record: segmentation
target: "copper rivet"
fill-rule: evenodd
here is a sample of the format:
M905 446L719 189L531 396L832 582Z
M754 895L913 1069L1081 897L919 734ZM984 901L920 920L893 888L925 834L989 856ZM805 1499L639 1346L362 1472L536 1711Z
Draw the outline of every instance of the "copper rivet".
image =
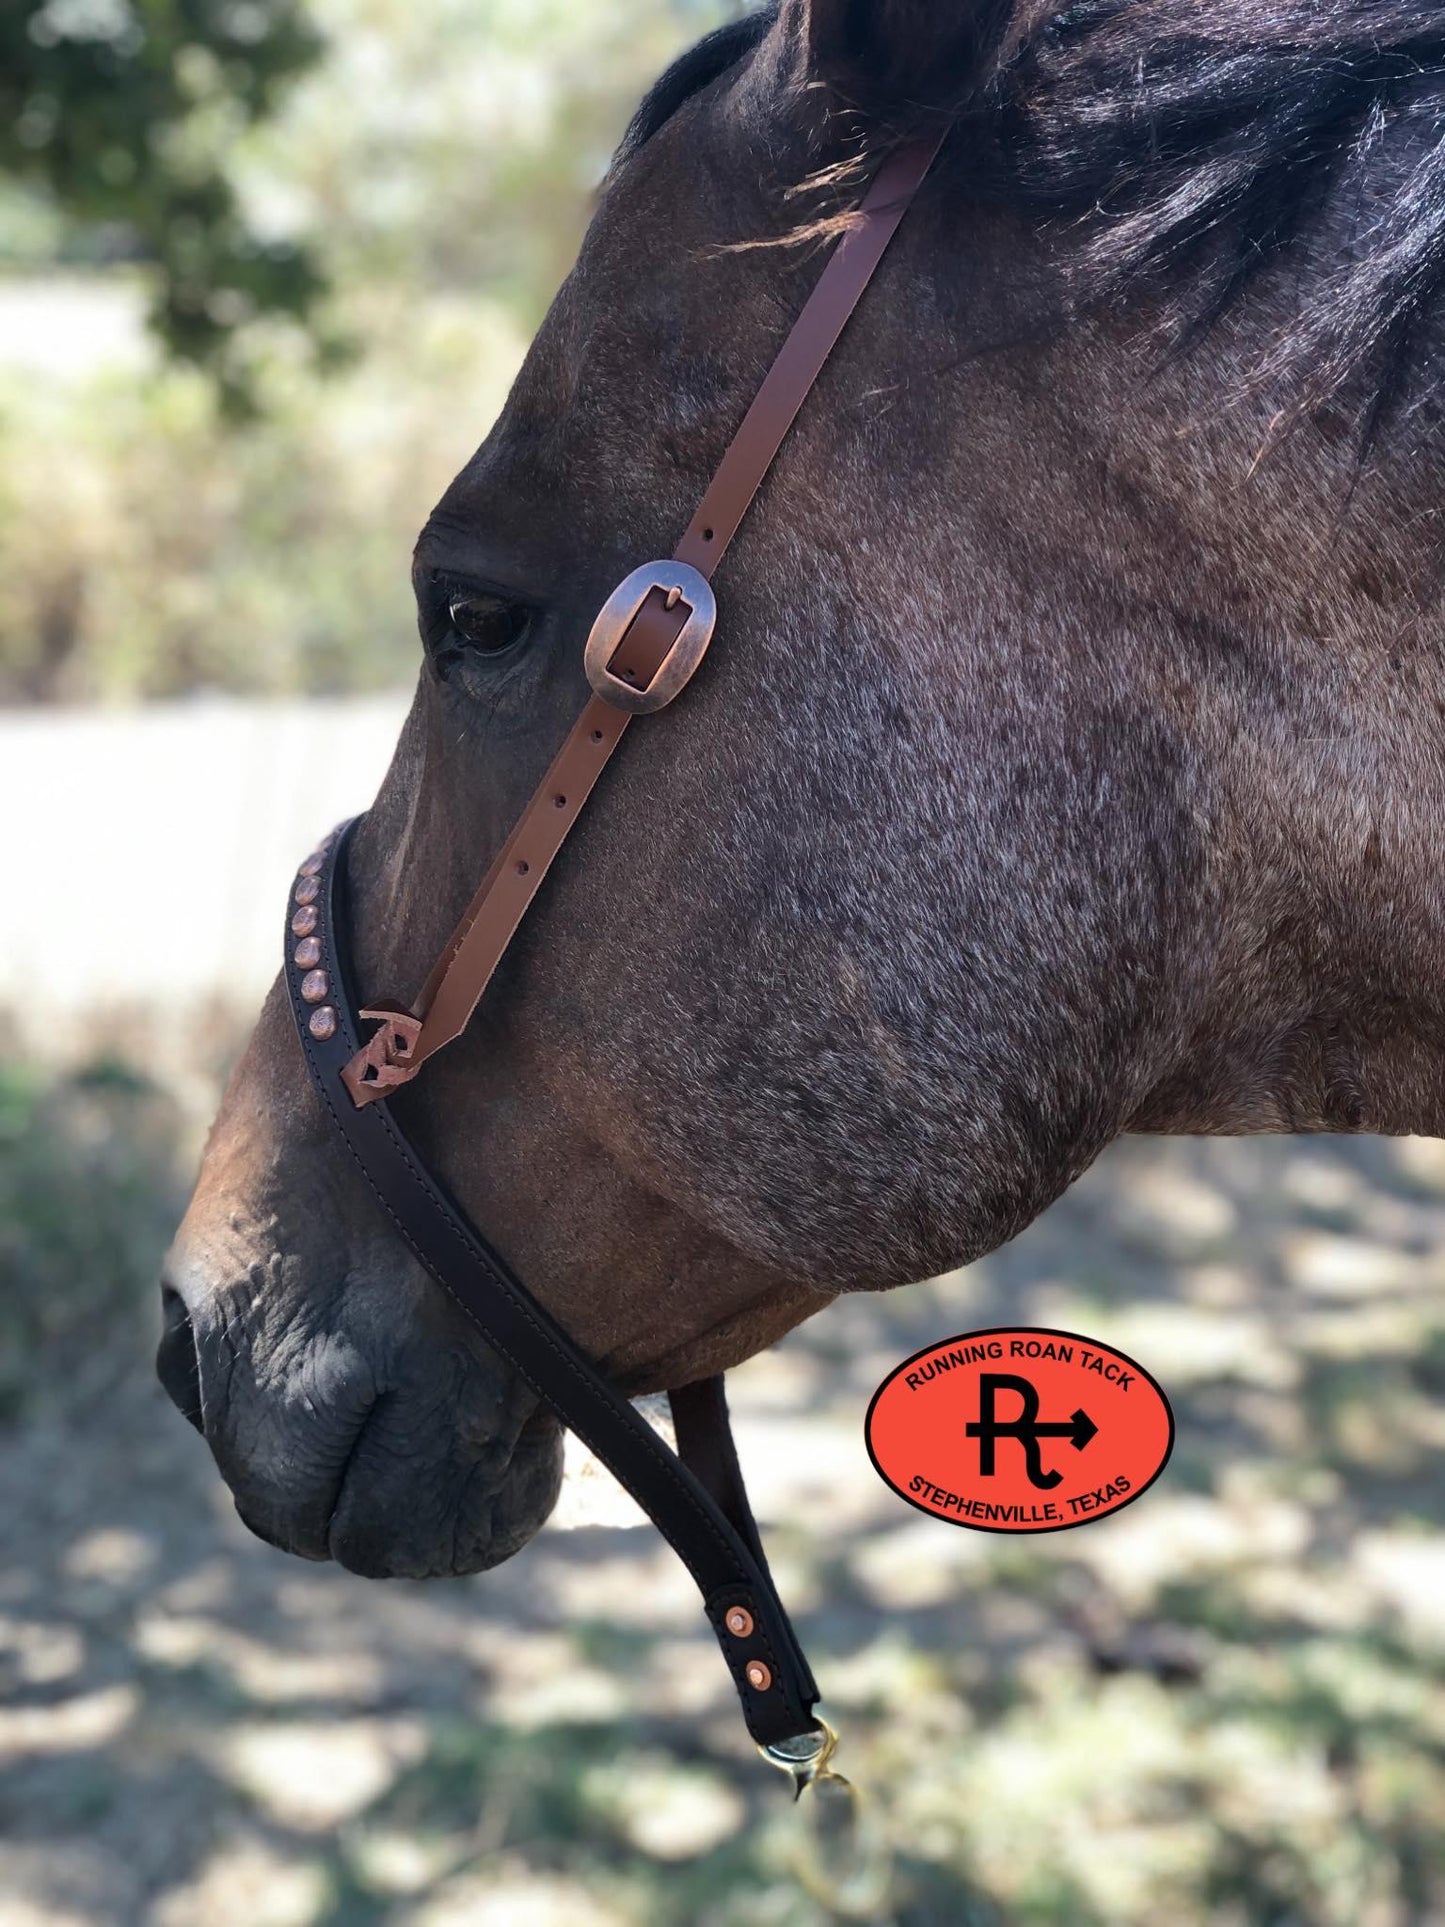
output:
M324 852L318 850L312 853L300 867L299 874L305 877L316 876L323 869L326 859Z
M725 1617L725 1624L730 1633L740 1638L747 1638L755 1628L752 1614L740 1606L735 1606L728 1611Z
M316 929L320 916L314 905L307 905L297 910L291 921L291 929L294 936L301 937L309 936Z
M759 1692L767 1691L772 1683L771 1671L765 1663L759 1660L754 1660L749 1662L745 1669L745 1675L750 1685Z
M303 876L296 886L294 895L296 903L304 905L313 903L320 894L320 884L318 878L311 876Z
M302 980L300 987L300 995L305 1002L316 1004L320 1003L328 996L329 982L326 973L321 970L311 970Z
M334 1036L337 1028L337 1017L335 1009L327 1004L311 1012L308 1026L310 1033L314 1038L324 1041Z
M309 969L320 962L322 952L320 940L313 936L308 936L298 943L293 956L295 966L302 969Z

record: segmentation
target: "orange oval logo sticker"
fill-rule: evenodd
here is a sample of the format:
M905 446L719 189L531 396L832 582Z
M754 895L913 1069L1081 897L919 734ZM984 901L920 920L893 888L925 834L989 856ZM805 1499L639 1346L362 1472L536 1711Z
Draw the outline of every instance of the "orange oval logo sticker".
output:
M865 1440L874 1466L886 1483L907 1502L937 1518L974 1530L1021 1533L1060 1531L1107 1516L1140 1497L1165 1469L1174 1443L1174 1416L1160 1384L1134 1360L1098 1340L1052 1328L1002 1327L965 1333L927 1347L896 1367L873 1395L865 1422Z

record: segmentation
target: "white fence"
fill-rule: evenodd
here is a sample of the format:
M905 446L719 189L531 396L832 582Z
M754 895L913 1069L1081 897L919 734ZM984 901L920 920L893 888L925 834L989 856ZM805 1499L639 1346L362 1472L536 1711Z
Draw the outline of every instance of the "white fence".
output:
M213 1002L242 1004L256 1000L278 968L285 894L296 864L326 827L368 804L385 769L409 700L404 693L358 699L272 702L213 699L116 711L23 710L0 714L0 819L5 831L5 873L0 895L0 1001L25 1033L116 1008L166 1009L182 1015Z

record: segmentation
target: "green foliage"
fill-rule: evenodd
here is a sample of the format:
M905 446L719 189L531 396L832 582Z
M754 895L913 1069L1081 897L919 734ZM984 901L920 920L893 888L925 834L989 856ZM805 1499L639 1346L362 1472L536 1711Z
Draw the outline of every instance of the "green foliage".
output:
M185 301L199 304L195 354L211 340L256 407L239 421L193 371L129 356L95 366L80 339L75 373L0 378L0 702L171 696L199 688L259 693L331 692L393 684L413 673L416 646L407 572L410 547L430 507L485 433L535 325L574 255L596 184L636 102L678 48L734 9L723 0L633 0L617 8L539 0L309 0L327 52L265 119L281 71L295 72L305 36L292 0L265 0L252 27L267 53L229 101L231 61L205 68L216 88L166 148L226 183L230 213L208 236ZM318 360L302 335L249 295L237 306L207 249L226 247L243 231L307 237L329 293L313 309L314 329L349 355ZM19 150L0 148L0 258L36 276L76 257L75 231L55 227L55 207L5 187L6 167L57 167L49 150ZM90 243L98 245L139 191L135 181L107 187L98 118L64 174L92 184ZM123 261L92 267L78 284L109 332L124 335L145 269ZM53 16L29 6L0 26L0 60L24 38L23 72L41 59L25 22ZM148 10L174 38L202 0L152 0ZM116 71L121 52L65 43L88 76ZM147 162L146 189L160 209L180 175ZM244 0L207 27L236 36ZM50 0L56 5L124 6L125 0ZM281 261L268 242L251 265ZM16 84L5 67L0 112Z
M174 1105L138 1072L102 1058L72 1075L56 1077L24 1062L0 1067L0 1419L15 1414L32 1385L65 1383L76 1371L89 1382L106 1371L107 1345L122 1324L134 1324L152 1301L160 1260L175 1223L182 1193L177 1167L178 1126ZM126 1366L131 1348L121 1347Z
M319 384L301 367L272 366L261 388L264 413L250 424L227 423L204 379L176 370L139 384L113 376L88 387L83 408L67 397L0 384L0 701L173 697L199 688L264 693L329 692L391 686L414 673L417 657L409 578L409 550L430 505L478 439L475 423L498 404L522 348L514 328L482 303L463 316L445 305L418 303L391 340L329 383Z
M319 291L319 276L311 255L291 238L264 235L243 213L231 174L231 150L242 131L275 110L281 87L317 60L321 45L297 0L15 0L0 12L0 170L22 181L63 213L74 250L93 257L124 255L153 264L153 321L171 352L216 369L233 399L245 393L235 347L237 331L259 314L305 315Z

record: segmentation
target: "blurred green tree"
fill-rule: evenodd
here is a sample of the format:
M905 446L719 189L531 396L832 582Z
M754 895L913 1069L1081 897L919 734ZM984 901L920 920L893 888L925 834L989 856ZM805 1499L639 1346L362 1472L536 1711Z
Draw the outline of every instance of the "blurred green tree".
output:
M235 353L240 329L260 314L305 317L320 290L321 276L310 252L293 238L261 235L241 206L229 164L238 134L272 112L282 87L317 61L322 44L298 0L9 0L0 9L0 170L40 196L58 213L72 258L143 261L151 272L153 325L172 354L212 369L235 399L246 391Z
M571 262L616 141L642 93L682 46L740 9L739 0L143 0L0 0L0 704L171 697L200 690L261 694L335 693L394 685L416 673L409 551L430 506L488 429L533 330ZM148 276L163 340L184 356L151 353L135 329ZM208 362L254 409L223 414ZM348 355L315 352L343 339Z

